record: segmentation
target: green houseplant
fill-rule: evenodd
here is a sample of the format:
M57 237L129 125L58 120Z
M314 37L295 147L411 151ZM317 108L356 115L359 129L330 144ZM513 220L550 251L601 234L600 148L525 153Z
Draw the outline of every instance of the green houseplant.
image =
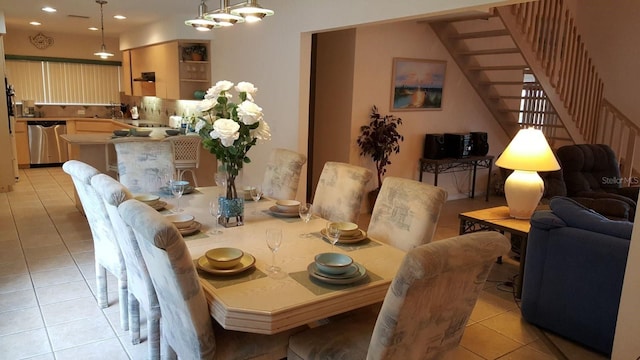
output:
M371 192L375 200L381 187L382 182L382 178L386 172L386 166L391 164L390 157L393 153L399 153L400 149L399 143L405 139L398 131L398 127L402 124L402 119L391 115L380 115L376 106L374 105L369 116L371 122L367 125L361 126L360 130L360 134L357 139L357 143L360 148L360 156L370 156L375 164L377 172L377 188Z

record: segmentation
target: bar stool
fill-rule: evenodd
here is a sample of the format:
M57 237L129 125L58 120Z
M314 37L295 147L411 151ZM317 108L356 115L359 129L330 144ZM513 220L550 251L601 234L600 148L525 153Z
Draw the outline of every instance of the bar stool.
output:
M174 157L174 166L178 177L181 181L185 172L190 172L196 187L198 186L196 175L194 170L198 168L200 155L201 143L201 139L199 136L191 135L180 135L166 138L164 141L170 141L173 149Z

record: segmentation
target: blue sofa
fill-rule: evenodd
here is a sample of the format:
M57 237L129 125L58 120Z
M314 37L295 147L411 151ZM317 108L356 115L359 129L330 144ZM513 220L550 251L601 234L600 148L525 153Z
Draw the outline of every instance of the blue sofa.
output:
M613 221L566 197L556 197L550 200L550 210L533 213L527 246L521 302L522 316L531 323L605 354L611 354L621 292L633 223L626 221Z

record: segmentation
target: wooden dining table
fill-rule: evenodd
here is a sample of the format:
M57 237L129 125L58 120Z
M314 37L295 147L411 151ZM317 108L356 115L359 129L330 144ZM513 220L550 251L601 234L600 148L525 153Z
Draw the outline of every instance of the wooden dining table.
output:
M220 187L197 187L193 192L182 196L179 203L183 213L193 215L201 225L199 231L184 238L196 266L198 260L209 249L220 247L231 247L238 248L255 257L255 266L235 275L218 275L199 269L198 274L207 299L212 317L226 329L254 333L273 334L307 324L311 324L325 318L382 301L405 255L403 251L370 238L356 243L330 245L319 232L326 226L326 220L315 216L306 224L298 217L275 216L270 210L276 201L264 198L256 202L249 200L245 201L244 216L244 226L225 228L219 225L220 234L214 234L215 219L209 212L209 202L220 195ZM350 284L337 284L320 281L310 275L308 269L317 254L332 251L347 254L366 269L366 275L357 282ZM272 262L272 254L266 243L266 228L282 228L282 244L275 257L276 263L282 270L278 277L267 271ZM175 209L177 200L166 194L167 207L162 213L168 213ZM310 233L311 237L301 237L306 233Z

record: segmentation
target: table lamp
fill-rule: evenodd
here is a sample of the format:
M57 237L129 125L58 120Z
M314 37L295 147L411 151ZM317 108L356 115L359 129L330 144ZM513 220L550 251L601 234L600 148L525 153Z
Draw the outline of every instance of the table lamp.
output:
M552 171L559 170L560 166L553 153L541 130L529 128L519 131L496 161L496 166L508 169L514 170L512 174L506 179L504 187L507 202L511 216L518 219L529 219L535 210L544 192L544 182L536 171Z

